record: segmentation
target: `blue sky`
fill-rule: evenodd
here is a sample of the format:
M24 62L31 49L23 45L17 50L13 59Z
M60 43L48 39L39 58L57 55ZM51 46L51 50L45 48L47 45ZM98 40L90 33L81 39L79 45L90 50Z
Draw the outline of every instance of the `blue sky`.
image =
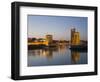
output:
M53 35L53 39L57 40L61 39L66 40L70 40L71 33L71 29L73 28L77 28L75 29L80 32L80 36L81 40L87 40L87 31L88 33L87 29L88 19L87 17L79 17L63 16L47 16L43 15L45 16L41 15L28 15L28 22L27 20L28 24L28 37L44 38L45 38L45 35L49 34Z

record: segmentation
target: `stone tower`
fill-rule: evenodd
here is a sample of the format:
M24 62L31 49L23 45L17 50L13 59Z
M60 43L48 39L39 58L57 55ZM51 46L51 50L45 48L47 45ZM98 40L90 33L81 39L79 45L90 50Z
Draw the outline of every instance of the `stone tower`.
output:
M47 40L50 45L53 41L53 39L52 35L46 35L46 42Z
M80 45L80 33L78 32L76 32L75 28L71 30L71 45Z
M71 43L72 45L73 37L75 32L75 28L74 28L72 29L71 30Z

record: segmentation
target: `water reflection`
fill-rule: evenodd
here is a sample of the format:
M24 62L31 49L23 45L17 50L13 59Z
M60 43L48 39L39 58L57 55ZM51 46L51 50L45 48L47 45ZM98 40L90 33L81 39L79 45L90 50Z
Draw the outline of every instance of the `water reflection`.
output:
M79 64L87 64L87 52L72 51L70 50L68 46L57 46L59 47L50 48L46 47L48 48L42 49L28 50L28 66L40 66L55 65L64 65Z
M78 62L80 59L80 53L77 51L71 51L71 59L73 64L74 62L74 64L78 63Z
M42 50L41 56L42 55L49 59L52 59L53 55L53 51L51 49L47 50Z

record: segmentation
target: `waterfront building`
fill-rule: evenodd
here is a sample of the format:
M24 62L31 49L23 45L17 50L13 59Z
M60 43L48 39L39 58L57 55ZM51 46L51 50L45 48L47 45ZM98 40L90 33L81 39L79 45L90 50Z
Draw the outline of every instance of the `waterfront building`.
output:
M53 39L52 35L46 35L46 38L45 39L43 38L36 39L35 41L31 41L29 42L28 40L28 45L31 46L29 45L39 46L43 45L48 46L53 45L52 42L53 44Z
M44 45L48 46L48 41L36 41L32 42L28 42L29 47L31 45L35 45L33 46L37 45L39 46L40 45Z
M72 42L75 31L75 28L74 28L72 29L71 30L71 44Z
M53 43L53 36L51 35L46 35L46 42L47 40L49 44Z
M75 29L71 29L71 45L80 45L80 33L75 31L77 30L74 28Z

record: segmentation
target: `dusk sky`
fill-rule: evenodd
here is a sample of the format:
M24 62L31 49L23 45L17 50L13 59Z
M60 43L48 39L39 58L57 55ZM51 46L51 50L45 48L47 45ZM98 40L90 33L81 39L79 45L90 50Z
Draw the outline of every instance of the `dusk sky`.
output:
M88 25L88 18L86 17L79 17L63 16L51 16L35 15L28 15L28 37L43 38L45 38L45 34L46 35L48 34L53 35L53 39L56 40L60 40L58 39L65 40L70 40L71 34L71 30L72 28L76 28L76 31L80 32L80 36L81 40L87 40L88 36L87 38L88 27L87 29Z

